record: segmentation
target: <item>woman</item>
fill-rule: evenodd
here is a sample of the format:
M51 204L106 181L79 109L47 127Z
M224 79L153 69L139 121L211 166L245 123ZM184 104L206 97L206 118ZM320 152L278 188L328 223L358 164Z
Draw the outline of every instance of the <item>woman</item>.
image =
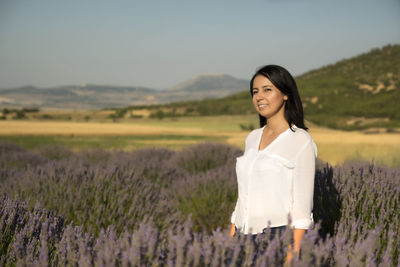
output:
M238 199L231 217L231 226L230 237L239 232L255 237L257 234L265 232L266 227L271 227L272 235L288 227L293 228L293 252L298 253L300 249L300 242L305 232L313 224L313 217L312 213L315 167L317 152L316 145L307 131L304 121L302 104L295 81L289 72L282 67L275 65L268 65L259 69L252 78L250 84L250 92L255 109L259 113L260 127L249 133L246 139L244 155L237 158L236 169L238 184ZM292 255L290 246L287 260L291 259Z

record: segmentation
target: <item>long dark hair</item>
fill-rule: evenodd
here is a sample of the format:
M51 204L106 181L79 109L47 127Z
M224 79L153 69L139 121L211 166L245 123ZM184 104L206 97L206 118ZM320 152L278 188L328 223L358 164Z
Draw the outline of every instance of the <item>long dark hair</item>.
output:
M250 93L253 98L253 83L256 76L261 75L265 77L270 80L272 84L280 90L283 94L287 95L288 99L286 102L284 112L284 116L289 125L290 129L294 131L292 127L294 123L294 125L305 130L308 130L304 123L304 116L302 104L297 87L296 83L294 79L290 73L284 68L280 66L276 65L267 65L258 69L251 79L250 84ZM267 119L259 114L260 128L267 124Z

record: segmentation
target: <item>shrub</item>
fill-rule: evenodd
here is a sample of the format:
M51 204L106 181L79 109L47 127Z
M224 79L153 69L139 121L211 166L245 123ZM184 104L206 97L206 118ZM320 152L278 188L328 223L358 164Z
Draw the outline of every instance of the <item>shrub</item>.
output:
M26 116L24 112L20 110L16 111L16 113L14 117L13 115L13 119L22 119L26 118Z
M246 131L251 131L255 129L255 126L251 123L247 124L249 125L241 124L239 124L240 129Z
M150 114L149 117L152 118L156 118L161 120L162 119L165 117L165 113L161 110L157 110L156 112Z

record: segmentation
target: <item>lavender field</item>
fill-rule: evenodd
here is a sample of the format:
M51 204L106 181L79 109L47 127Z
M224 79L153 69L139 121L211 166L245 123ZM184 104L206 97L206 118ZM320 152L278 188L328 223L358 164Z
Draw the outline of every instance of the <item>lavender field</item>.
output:
M269 241L268 233L264 238L258 238L256 244L244 236L228 237L229 220L236 201L237 193L235 170L235 159L244 152L235 147L216 143L203 143L179 151L157 148L136 150L131 152L96 150L74 152L60 146L50 146L27 150L9 143L0 143L0 266L7 266L235 266L251 266L253 260L257 266L282 266L291 234L289 230ZM293 260L293 266L398 266L400 254L399 248L400 224L400 169L389 168L368 162L346 162L342 165L333 167L318 161L315 184L314 207L315 227L307 232L302 242L301 257Z

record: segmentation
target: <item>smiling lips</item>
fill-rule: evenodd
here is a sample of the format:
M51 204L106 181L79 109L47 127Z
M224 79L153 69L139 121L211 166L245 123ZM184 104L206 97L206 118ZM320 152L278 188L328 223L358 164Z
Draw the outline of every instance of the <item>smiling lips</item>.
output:
M257 105L259 109L259 110L263 110L266 106L267 108L267 104L259 104L261 105Z

